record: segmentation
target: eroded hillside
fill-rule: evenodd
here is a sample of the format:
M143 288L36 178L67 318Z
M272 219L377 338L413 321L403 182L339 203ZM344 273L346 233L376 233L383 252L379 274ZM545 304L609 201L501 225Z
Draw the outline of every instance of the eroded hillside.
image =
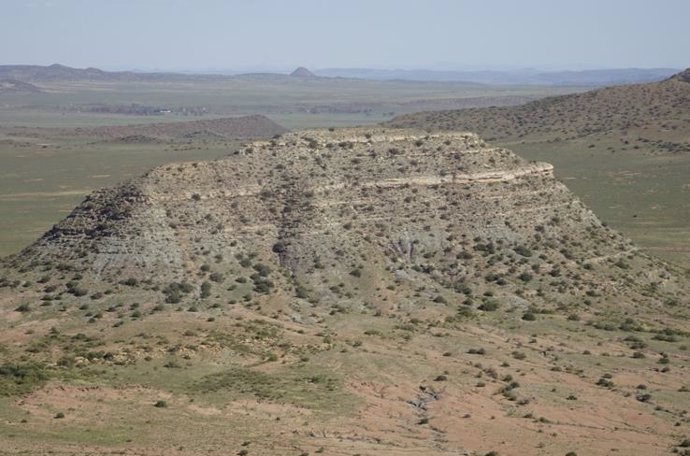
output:
M4 418L0 431L10 453L58 446L64 452L126 450L138 454L163 454L181 446L191 454L220 454L233 447L240 454L533 454L610 454L670 454L687 430L687 278L678 270L640 252L625 238L605 226L553 176L550 164L527 162L506 149L490 147L471 133L439 133L375 128L290 133L269 141L252 143L217 161L166 165L115 188L97 191L27 250L6 260L1 287ZM188 433L169 432L183 421Z
M604 88L580 94L552 97L509 108L502 107L426 112L399 116L386 126L423 129L427 131L476 131L490 143L511 148L523 157L547 161L556 165L556 175L601 218L626 235L647 252L686 268L690 267L690 235L688 231L690 212L690 186L687 179L690 159L690 69L663 81Z
M15 267L34 270L67 269L112 286L131 277L146 284L163 286L172 281L202 282L214 273L227 277L241 273L243 260L252 255L289 279L280 289L309 285L322 300L342 302L341 293L348 291L358 303L371 297L351 290L332 292L318 285L358 271L373 281L433 282L459 290L486 275L479 288L498 288L540 299L546 294L551 303L611 293L634 301L675 291L677 284L664 266L640 254L628 241L602 225L553 175L550 164L528 163L504 149L488 147L473 134L427 134L409 131L344 131L335 133L311 132L286 135L271 142L256 142L223 160L164 166L118 187L95 192L69 216L10 262Z

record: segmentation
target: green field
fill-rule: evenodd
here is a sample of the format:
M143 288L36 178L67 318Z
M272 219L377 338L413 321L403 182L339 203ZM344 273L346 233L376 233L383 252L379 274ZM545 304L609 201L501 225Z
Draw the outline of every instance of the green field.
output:
M567 142L551 142L529 141L503 144L529 160L548 161L555 166L555 174L563 182L606 223L632 239L636 244L655 255L685 267L690 268L690 167L690 156L686 154L651 154L647 151L631 148L622 151L618 142L605 138L590 138ZM613 150L606 150L609 146L617 148Z

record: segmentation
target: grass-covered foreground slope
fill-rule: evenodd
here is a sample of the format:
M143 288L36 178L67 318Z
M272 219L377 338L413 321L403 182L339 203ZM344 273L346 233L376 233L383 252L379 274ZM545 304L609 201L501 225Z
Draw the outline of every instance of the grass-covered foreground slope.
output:
M0 439L4 453L34 452L164 454L477 454L668 454L681 447L688 430L687 278L678 270L641 252L625 238L604 225L553 176L550 164L527 162L507 150L491 147L469 133L426 134L418 131L375 128L293 133L244 147L218 161L166 165L115 188L95 192L36 243L5 262L1 285Z

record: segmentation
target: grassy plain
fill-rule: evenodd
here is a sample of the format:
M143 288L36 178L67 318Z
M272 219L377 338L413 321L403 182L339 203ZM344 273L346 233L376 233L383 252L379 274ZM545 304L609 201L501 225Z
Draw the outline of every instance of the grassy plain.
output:
M595 137L559 142L531 140L498 143L506 146L527 159L551 162L555 167L555 174L561 180L606 223L630 237L634 242L652 254L690 269L690 154L651 154L644 149L622 148L621 141L603 137Z

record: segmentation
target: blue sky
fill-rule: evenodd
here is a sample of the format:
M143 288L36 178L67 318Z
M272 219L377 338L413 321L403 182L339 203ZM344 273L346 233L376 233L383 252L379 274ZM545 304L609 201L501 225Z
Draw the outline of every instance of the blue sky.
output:
M400 68L533 67L541 69L639 67L667 67L684 68L690 66L690 0L580 0L576 1L542 0L430 0L420 1L398 0L242 0L0 0L0 64L48 64L56 62L79 67L159 69L288 69L302 64L311 68L344 67Z

